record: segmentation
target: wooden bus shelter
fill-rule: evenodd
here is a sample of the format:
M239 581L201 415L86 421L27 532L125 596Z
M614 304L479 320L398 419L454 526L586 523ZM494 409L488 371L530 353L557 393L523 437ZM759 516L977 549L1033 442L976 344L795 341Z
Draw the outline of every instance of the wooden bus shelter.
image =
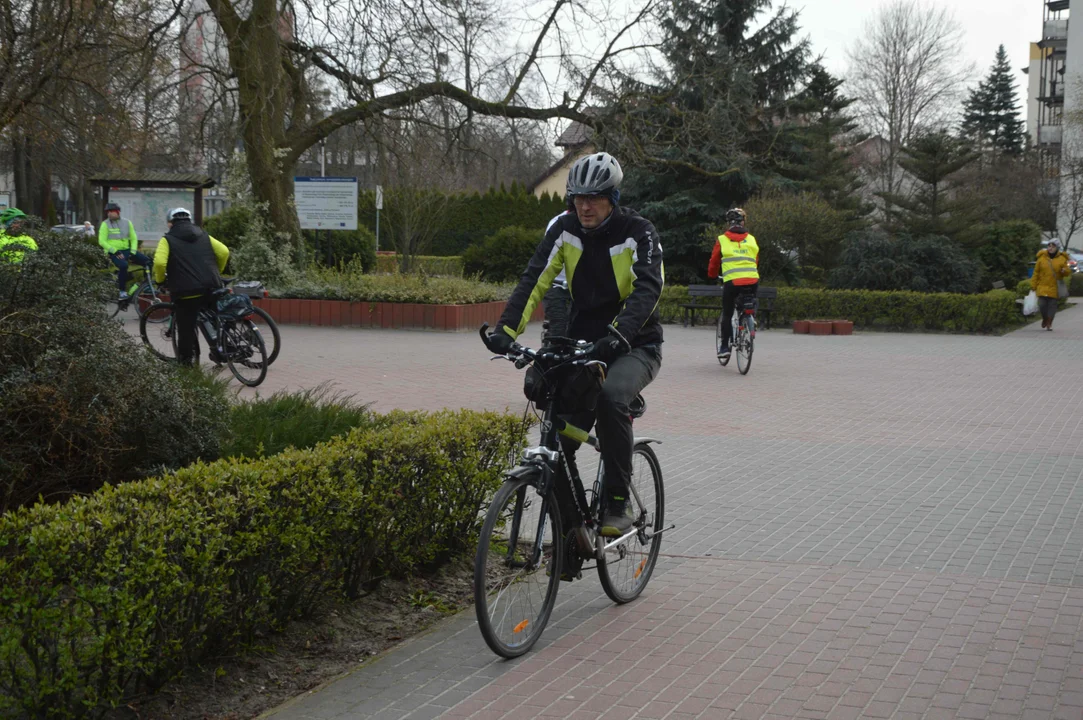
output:
M102 206L108 203L110 188L131 188L135 190L156 189L192 190L194 192L193 213L193 221L198 225L202 225L203 213L203 190L212 187L216 184L212 178L196 173L173 173L150 171L152 172L113 172L90 178L90 184L102 188Z

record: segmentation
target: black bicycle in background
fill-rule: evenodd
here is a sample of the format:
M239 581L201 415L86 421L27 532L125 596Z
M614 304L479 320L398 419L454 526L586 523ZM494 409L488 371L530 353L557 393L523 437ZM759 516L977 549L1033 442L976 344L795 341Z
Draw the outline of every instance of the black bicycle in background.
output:
M250 387L258 386L265 379L270 360L262 335L254 322L249 318L253 309L250 302L232 294L230 288L223 288L212 292L212 302L198 314L197 325L208 346L212 351L212 361L219 365L225 364L238 381ZM140 335L145 345L158 357L168 361L176 361L178 356L174 304L169 302L159 302L149 307L140 318Z
M537 406L545 408L541 424L541 445L523 450L521 464L507 471L505 481L493 498L484 521L475 558L474 581L475 608L480 630L490 649L508 659L526 653L539 638L554 607L559 581L581 579L584 561L594 560L604 592L616 603L627 603L639 596L649 581L658 557L662 533L674 526L663 528L664 500L661 467L651 444L660 441L645 437L634 438L633 469L630 487L635 519L629 531L620 538L605 538L598 533L601 513L602 462L589 497L574 463L568 463L559 440L562 435L601 451L598 438L570 424L561 414L559 405L566 401L565 386L576 388L584 373L604 373L606 364L591 358L592 344L548 335L545 344L537 351L513 343L509 354L496 356L512 361L521 369L531 365L543 388ZM630 413L634 419L643 415L646 403L638 396ZM488 348L487 324L481 327L481 339Z
M755 312L757 308L757 300L755 295L748 293L739 295L736 299L734 311L730 318L725 318L720 314L716 326L716 355L721 366L727 366L730 357L722 355L723 322L731 322L731 354L736 355L738 371L745 376L750 369L756 330Z

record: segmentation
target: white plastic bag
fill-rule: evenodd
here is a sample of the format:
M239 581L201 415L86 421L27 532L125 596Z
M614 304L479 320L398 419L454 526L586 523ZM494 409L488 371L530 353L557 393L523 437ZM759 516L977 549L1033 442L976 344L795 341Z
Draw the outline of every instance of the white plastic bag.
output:
M1038 301L1035 290L1031 290L1028 295L1024 298L1023 305L1023 315L1032 315L1038 312Z

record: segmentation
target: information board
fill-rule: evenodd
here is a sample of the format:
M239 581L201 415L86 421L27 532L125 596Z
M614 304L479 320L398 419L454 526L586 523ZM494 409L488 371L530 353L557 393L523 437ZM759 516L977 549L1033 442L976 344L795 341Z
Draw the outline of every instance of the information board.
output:
M301 229L354 230L358 228L357 213L358 191L356 177L295 177L295 202Z

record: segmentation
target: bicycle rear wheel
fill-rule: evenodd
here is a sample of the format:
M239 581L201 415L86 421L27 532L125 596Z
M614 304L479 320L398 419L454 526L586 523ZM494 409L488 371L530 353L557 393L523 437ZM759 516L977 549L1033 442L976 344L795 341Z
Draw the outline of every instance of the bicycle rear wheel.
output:
M619 604L630 602L642 592L650 578L656 564L662 537L655 534L662 530L664 517L664 492L660 464L654 451L647 443L636 444L633 452L632 483L633 490L632 501L635 507L637 516L634 527L640 531L636 536L608 550L604 550L606 538L598 536L599 556L597 566L601 583L606 595Z
M258 316L269 329L271 334L270 342L268 344L266 336L264 339L269 354L268 361L268 365L273 364L278 356L281 345L280 333L277 325L271 316L264 309L257 307L253 307L253 312L246 319L253 320L252 314Z
M164 360L171 361L176 360L177 356L176 336L174 307L172 303L159 302L152 305L140 316L140 335L144 344L158 357Z
M268 365L266 348L262 336L251 321L244 319L228 320L222 323L220 345L222 353L231 372L242 384L252 387L258 386L265 379Z
M514 658L527 652L539 638L553 609L560 580L563 545L560 520L553 492L540 497L534 479L514 478L505 481L494 497L484 521L475 558L474 579L475 608L480 630L488 646L497 654L506 658Z
M746 375L750 369L753 350L753 340L751 330L751 316L742 314L737 329L738 337L736 340L734 349L737 357L737 366L741 375Z
M716 326L716 356L720 365L725 366L729 363L729 357L717 357L722 353L723 333L723 315L720 313Z

